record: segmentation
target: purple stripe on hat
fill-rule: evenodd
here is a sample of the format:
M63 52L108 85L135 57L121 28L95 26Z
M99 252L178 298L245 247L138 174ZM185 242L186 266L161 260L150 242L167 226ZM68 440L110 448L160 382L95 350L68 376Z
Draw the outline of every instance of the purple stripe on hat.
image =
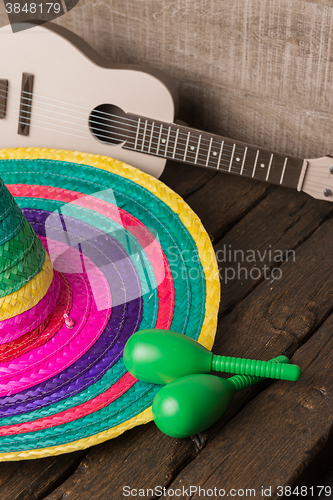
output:
M75 395L99 380L122 356L124 346L129 337L138 329L142 319L142 309L141 284L136 270L130 258L118 241L113 237L92 226L73 218L66 217L65 221L67 233L55 223L52 229L52 238L62 241L65 236L69 245L76 238L84 242L78 246L98 267L102 268L110 287L112 299L112 304L118 304L112 310L109 323L98 340L82 357L61 373L38 385L14 395L0 398L0 417L20 414L41 408ZM45 236L45 221L51 212L35 209L23 209L24 214L38 235ZM134 298L128 302L129 296Z

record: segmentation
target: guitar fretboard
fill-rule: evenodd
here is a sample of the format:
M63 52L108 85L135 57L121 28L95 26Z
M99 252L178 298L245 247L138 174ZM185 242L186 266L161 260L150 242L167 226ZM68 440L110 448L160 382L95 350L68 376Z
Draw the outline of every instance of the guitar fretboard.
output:
M303 163L302 159L278 153L219 136L175 124L170 124L132 115L127 115L127 126L128 138L123 148L189 164L236 174L255 179L296 189L299 181Z

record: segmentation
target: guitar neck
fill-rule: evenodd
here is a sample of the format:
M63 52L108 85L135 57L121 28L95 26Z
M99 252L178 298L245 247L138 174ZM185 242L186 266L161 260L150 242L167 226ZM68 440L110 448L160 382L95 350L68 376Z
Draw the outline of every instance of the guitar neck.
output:
M188 164L217 170L296 189L300 189L301 182L304 172L304 160L296 157L285 155L219 136L176 124L171 124L127 114L127 119L130 118L131 125L127 125L128 139L123 148Z

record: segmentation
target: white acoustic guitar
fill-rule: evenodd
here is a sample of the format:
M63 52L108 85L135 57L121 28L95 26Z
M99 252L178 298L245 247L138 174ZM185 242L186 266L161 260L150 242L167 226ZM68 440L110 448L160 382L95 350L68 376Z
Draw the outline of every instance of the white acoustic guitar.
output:
M177 105L177 92L171 80L162 72L145 67L115 64L105 60L81 39L69 31L49 22L47 26L39 26L13 33L9 25L0 29L0 148L25 147L40 147L76 150L110 156L133 165L157 177L161 175L167 159L202 167L223 171L304 191L315 198L333 201L333 158L328 156L317 159L302 159L285 155L180 125L174 123Z

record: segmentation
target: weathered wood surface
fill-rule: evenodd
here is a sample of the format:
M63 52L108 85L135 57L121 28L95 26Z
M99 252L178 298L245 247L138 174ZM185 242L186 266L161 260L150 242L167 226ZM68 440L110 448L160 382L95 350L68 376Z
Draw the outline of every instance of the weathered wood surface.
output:
M282 152L302 156L317 156L332 152L331 128L333 77L332 36L333 6L331 0L223 0L97 0L81 0L73 10L55 21L79 34L100 53L116 62L147 64L161 69L173 76L180 89L181 115L191 125ZM7 25L8 21L2 0L0 6L0 23Z
M272 494L263 498L276 498L276 487L290 485L301 476L303 483L313 480L333 456L331 450L333 414L330 379L331 348L329 334L332 323L333 283L331 279L333 240L329 236L333 230L332 204L318 202L295 192L283 189L267 190L267 185L254 183L253 197L242 196L236 203L232 188L235 178L221 174L219 178L203 175L202 171L195 171L182 187L183 172L170 163L163 177L171 184L179 182L179 190L189 194L187 200L207 223L217 214L217 225L211 227L213 239L219 237L215 250L226 244L236 249L264 251L269 245L278 250L295 249L295 258L278 264L283 276L273 282L263 279L242 284L232 279L224 288L226 299L222 298L221 317L213 352L266 359L283 352L293 356L305 372L297 384L283 382L265 383L237 395L222 419L195 442L191 440L174 440L163 435L151 424L131 431L117 439L73 456L51 458L49 469L44 467L46 459L35 462L0 464L0 498L61 500L65 498L70 500L107 499L112 490L112 498L123 499L123 487L141 488L194 486L228 488L260 488L261 484L272 486ZM224 198L228 208L226 219L219 218L214 202ZM250 193L251 180L245 180L244 191ZM202 200L207 197L212 203L203 204ZM198 178L203 185L198 190Z
M170 439L160 433L153 424L132 430L115 440L77 454L31 462L0 464L0 498L18 500L104 500L124 498L122 488L127 484L135 488L153 488L158 485L172 488L192 485L207 488L259 488L272 486L272 493L259 498L277 498L277 487L295 484L323 484L318 477L333 458L332 343L331 339L333 302L332 263L332 204L314 201L302 194L212 172L169 164L161 179L183 196L202 219L221 258L224 249L260 252L255 261L240 262L244 269L239 280L226 275L226 268L237 271L240 256L219 262L223 291L218 332L213 352L268 359L284 351L302 366L304 373L298 384L281 382L265 383L237 395L222 419L196 441ZM78 6L57 21L80 35L98 51L116 62L147 64L162 69L174 77L179 87L181 100L180 117L188 121L189 125L290 154L313 157L332 152L333 76L332 30L333 6L330 0L307 1L303 0L198 0L81 0ZM245 278L245 272L265 266L270 274L275 267L282 271L279 279ZM285 262L273 261L266 252L283 251L295 250L295 257ZM0 24L8 23L3 4L0 0ZM191 498L207 498L193 494Z

